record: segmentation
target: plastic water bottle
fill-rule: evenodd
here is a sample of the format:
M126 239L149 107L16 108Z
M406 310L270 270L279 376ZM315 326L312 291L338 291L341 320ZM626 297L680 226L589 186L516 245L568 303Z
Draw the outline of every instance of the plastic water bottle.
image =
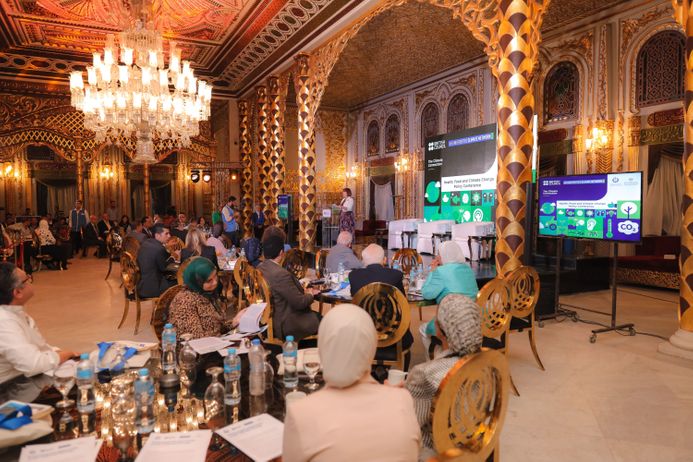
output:
M233 244L230 250L230 256L231 258L235 258L236 254L236 248Z
M345 281L345 271L344 264L343 262L339 262L338 267L338 273L339 281L340 283Z
M78 397L76 405L77 409L80 414L90 414L95 412L94 376L94 369L89 357L89 353L82 353L80 357L80 361L77 366L75 374L76 384L78 388Z
M264 394L265 390L264 355L264 350L259 339L254 339L248 354L249 356L250 368L249 387L251 396L259 396Z
M175 329L171 323L166 323L162 335L162 366L164 373L172 372L175 371L176 365L176 333Z
M288 335L283 346L283 358L284 374L283 379L285 388L296 388L298 384L297 357L297 344L294 340L294 336Z
M153 405L154 399L154 385L147 368L143 368L138 371L138 377L134 385L134 390L136 406L136 425L138 434L143 435L151 433L154 429L154 425L155 421Z
M399 261L397 260L396 259L393 263L393 269L397 270L401 270L401 266Z
M240 386L241 370L241 361L234 348L229 348L227 351L227 355L224 359L224 372L225 386L224 403L231 406L239 404L241 400L241 390Z
M245 251L242 247L239 255L239 258L242 258L246 256Z

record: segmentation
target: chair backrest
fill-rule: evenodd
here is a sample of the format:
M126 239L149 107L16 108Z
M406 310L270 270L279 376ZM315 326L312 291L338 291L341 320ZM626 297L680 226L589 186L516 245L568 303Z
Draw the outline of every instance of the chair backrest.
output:
M267 326L264 336L264 342L281 345L284 341L275 337L273 326L273 314L271 300L271 292L268 284L261 271L248 264L243 274L243 287L248 304L261 303L267 303L261 317L260 323Z
M177 276L177 284L182 286L183 284L184 286L183 275L185 270L192 261L197 258L202 258L199 256L191 256L180 264L179 268L178 268L176 276Z
M485 461L497 446L500 434L507 410L509 374L507 360L503 354L497 351L485 349L478 353L463 357L451 368L441 383L432 404L432 431L435 450L440 453L456 448L463 453L463 461Z
M486 283L478 292L476 302L481 311L481 324L482 336L490 338L500 338L507 330L512 316L509 309L510 297L510 287L506 280L497 277Z
M525 266L521 266L508 274L505 279L508 283L510 287L510 311L513 316L518 318L530 316L534 310L539 299L540 291L540 279L538 273L533 267Z
M125 250L121 255L120 261L121 269L121 277L123 284L123 288L129 293L135 293L141 276L140 269L134 256Z
M115 228L112 228L107 235L106 240L106 244L108 255L111 257L117 256L123 247L123 239L121 235L117 233Z
M168 321L170 304L178 293L183 289L183 285L176 285L166 290L159 298L156 303L152 317L152 326L159 341L161 341L161 336L164 326Z
M329 250L325 249L320 249L322 250L317 251L315 257L315 270L317 278L324 278L324 272L326 265L326 261Z
M357 259L362 260L362 254L363 250L367 247L367 244L352 244L352 250L357 258Z
M166 250L171 254L175 253L174 252L182 250L185 246L184 242L178 237L176 236L171 236L168 240L165 245Z
M381 348L393 345L400 341L410 327L410 311L408 302L404 294L394 286L383 283L375 282L362 287L353 297L352 303L364 308L372 317L378 336L378 347Z
M141 244L135 237L131 236L126 236L123 242L122 246L122 250L129 253L136 258L138 254Z
M296 278L301 279L305 276L307 269L305 262L306 255L304 251L300 249L294 248L286 252L283 259L282 266L296 276Z
M391 260L391 267L395 262L399 262L401 269L403 273L408 274L412 269L420 264L423 264L423 260L421 256L415 249L406 248L404 249L400 249L396 251Z

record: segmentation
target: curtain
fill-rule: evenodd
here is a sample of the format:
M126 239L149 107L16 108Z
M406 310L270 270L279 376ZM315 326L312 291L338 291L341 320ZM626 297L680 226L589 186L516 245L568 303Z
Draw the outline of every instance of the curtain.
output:
M47 201L46 208L48 213L56 215L56 209L67 215L72 208L77 197L77 189L76 184L66 185L53 185L37 180L37 183L44 185L47 189Z
M643 212L643 235L680 235L681 221L681 207L684 188L684 179L681 160L670 156L662 155L647 191Z
M394 219L394 207L391 182L389 182L383 185L375 184L374 187L375 197L374 199L376 220L390 221Z

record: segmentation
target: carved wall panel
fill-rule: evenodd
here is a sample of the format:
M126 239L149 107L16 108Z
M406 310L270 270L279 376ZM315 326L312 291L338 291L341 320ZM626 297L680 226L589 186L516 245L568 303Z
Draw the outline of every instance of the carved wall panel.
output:
M464 94L460 93L454 96L450 101L447 111L447 133L460 131L469 128L469 118L470 106L467 98Z
M344 186L346 169L347 145L346 131L347 127L347 112L335 111L319 110L317 115L316 126L317 130L322 132L325 142L325 170L320 172L320 174L317 178L317 190L320 194L325 193L339 193Z
M425 140L430 137L440 135L440 110L436 103L430 101L424 108L421 114L421 146L425 146Z
M400 120L398 114L391 114L386 121L385 126L385 152L387 153L396 152L400 151L400 142L401 138L400 129Z
M636 64L636 106L640 107L660 104L683 99L684 89L685 61L685 37L677 31L662 31L648 39L638 53Z
M372 120L368 125L366 139L366 149L368 157L376 157L380 155L380 130L378 122L376 120Z
M580 77L577 66L570 62L564 61L555 65L550 69L544 82L544 122L546 123L577 119L579 115Z

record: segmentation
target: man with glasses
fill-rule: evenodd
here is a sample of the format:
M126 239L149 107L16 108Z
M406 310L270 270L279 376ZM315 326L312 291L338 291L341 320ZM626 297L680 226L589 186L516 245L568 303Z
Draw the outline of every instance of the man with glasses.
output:
M31 277L11 263L4 262L0 264L0 384L22 375L29 377L55 369L58 365L75 356L75 352L67 351L62 351L48 344L39 331L34 321L24 310L23 305L34 296L34 291Z

